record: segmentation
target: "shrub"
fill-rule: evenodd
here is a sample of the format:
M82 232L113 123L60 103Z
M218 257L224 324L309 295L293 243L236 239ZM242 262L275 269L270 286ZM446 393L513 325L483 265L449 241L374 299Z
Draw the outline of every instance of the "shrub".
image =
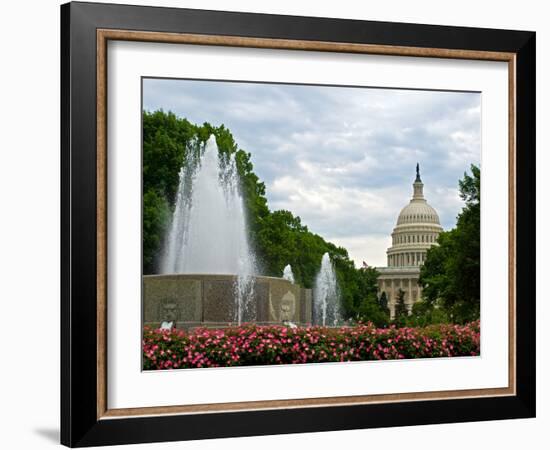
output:
M156 330L145 328L143 335L143 370L262 365L401 359L465 356L476 356L480 354L480 331L479 320L465 325L433 325L423 328L376 328L372 323L350 327L335 328L317 327L299 327L246 325L221 329L198 328L190 332L179 330Z

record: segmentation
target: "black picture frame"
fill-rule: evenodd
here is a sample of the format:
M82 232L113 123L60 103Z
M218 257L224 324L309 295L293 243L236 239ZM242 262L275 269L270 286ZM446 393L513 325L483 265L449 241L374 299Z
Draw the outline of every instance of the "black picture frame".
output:
M73 447L321 431L534 417L535 413L535 50L536 35L532 32L258 14L75 2L61 5L61 444ZM98 418L97 273L97 168L96 106L97 98L96 63L98 29L131 30L329 42L515 53L516 57L516 124L515 131L516 161L516 325L516 394L511 396L362 404L201 414L181 414L110 419Z

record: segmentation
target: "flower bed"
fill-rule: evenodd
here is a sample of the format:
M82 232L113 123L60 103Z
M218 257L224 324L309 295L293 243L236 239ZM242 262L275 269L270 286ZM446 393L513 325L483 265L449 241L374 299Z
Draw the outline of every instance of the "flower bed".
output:
M189 368L333 362L402 359L465 356L477 356L480 352L480 325L477 321L466 325L434 325L423 328L395 328L377 329L371 324L340 328L267 326L247 325L222 329L196 329L191 332L177 330L167 331L145 328L143 338L143 368L147 370Z

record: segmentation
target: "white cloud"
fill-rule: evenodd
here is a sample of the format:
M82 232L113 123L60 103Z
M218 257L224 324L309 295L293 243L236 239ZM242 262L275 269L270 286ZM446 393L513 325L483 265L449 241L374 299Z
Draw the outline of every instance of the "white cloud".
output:
M334 237L326 236L330 241L339 246L346 248L351 259L355 261L356 267L361 267L363 262L366 262L369 266L380 267L386 266L387 262L386 254L386 250L391 244L391 237L382 235L368 235L364 235L345 237Z

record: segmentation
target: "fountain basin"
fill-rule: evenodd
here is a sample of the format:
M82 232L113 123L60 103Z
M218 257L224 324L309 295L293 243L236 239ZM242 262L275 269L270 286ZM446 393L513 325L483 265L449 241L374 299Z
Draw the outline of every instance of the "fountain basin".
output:
M164 275L143 275L143 321L145 326L156 328L163 322L175 321L177 328L187 329L199 326L220 327L236 325L236 308L235 291L236 275L214 274L162 274ZM260 324L281 324L285 322L291 322L301 325L312 324L312 292L283 278L260 276L254 276L254 290L249 307L243 318L243 322L252 322Z

